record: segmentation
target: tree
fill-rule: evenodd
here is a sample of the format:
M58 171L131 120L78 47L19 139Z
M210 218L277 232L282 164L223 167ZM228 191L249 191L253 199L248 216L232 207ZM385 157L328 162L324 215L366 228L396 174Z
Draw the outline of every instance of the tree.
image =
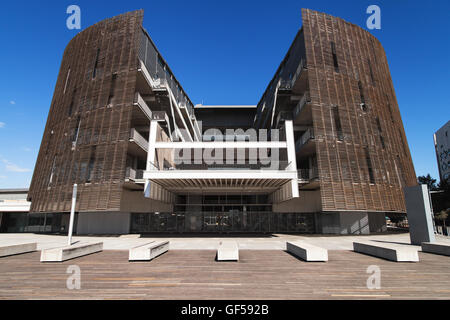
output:
M450 184L448 180L442 179L444 180L441 180L437 186L439 190L446 191L450 191Z
M441 221L442 221L444 229L445 229L446 225L446 220L448 217L449 212L450 214L450 208L446 208L448 209L443 210L438 213L435 214L435 219Z
M430 191L434 191L438 190L437 185L436 187L436 182L437 180L432 178L430 174L427 174L427 176L419 176L418 179L418 183L421 184L427 184Z

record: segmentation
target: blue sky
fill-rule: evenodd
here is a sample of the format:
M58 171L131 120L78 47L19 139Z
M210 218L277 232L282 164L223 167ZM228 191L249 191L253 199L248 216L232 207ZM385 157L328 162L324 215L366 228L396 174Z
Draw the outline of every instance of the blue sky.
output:
M325 12L366 28L366 8L373 3L381 7L382 29L369 31L380 40L386 51L403 120L417 175L430 174L437 178L438 174L432 134L450 119L450 0L413 1L409 0L350 0L338 1L334 0L258 1L237 0L219 1L214 0L128 1L44 1L2 1L0 12L0 68L0 188L29 187L64 49L79 30L68 30L66 26L66 8L73 3L81 7L83 29L101 20L124 12L139 9L145 9L144 25L194 103L213 104L256 104L301 26L301 8L308 8Z

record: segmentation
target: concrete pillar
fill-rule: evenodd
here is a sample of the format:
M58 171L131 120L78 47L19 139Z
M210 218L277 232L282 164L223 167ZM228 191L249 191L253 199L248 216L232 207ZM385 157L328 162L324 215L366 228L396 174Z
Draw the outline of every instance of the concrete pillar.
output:
M409 225L411 244L417 245L421 245L422 242L435 242L435 236L433 226L432 215L428 190L428 185L417 185L419 186L408 187L404 188L407 214Z

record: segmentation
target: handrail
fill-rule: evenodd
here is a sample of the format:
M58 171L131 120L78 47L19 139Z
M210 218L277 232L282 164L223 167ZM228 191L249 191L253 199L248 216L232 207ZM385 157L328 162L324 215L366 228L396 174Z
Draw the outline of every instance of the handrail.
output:
M302 97L301 99L296 106L293 112L293 117L296 118L298 114L299 114L306 104L310 102L310 96L308 90Z
M314 180L319 178L319 174L317 166L312 168L301 168L297 170L298 172L298 179L306 181L309 181Z
M298 150L300 148L310 140L314 139L315 138L314 133L314 129L312 128L310 128L297 140L296 145L296 150Z
M137 144L143 149L147 152L148 152L148 142L136 129L132 128L130 131L130 134L129 139L134 141Z
M148 118L150 121L152 118L152 113L150 109L143 98L142 97L137 91L135 94L134 105L137 105L144 113Z
M129 167L127 167L126 170L126 177L130 179L137 180L143 179L143 175L145 170L140 169L136 169Z

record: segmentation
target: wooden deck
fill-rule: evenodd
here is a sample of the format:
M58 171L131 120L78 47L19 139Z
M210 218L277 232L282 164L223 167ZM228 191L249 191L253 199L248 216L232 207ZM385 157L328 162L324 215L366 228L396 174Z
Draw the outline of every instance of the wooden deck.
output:
M330 262L324 263L306 263L283 251L256 251L240 250L240 262L218 262L214 261L216 251L179 250L169 252L150 262L128 262L128 251L104 251L100 253L60 263L39 263L39 252L0 258L0 299L259 299L450 299L450 257L420 253L420 263L396 263L348 251L329 251ZM69 276L66 272L68 265L78 265L81 269L81 290L67 290L66 281ZM366 286L368 275L365 271L369 265L378 265L381 269L381 290L369 290Z

